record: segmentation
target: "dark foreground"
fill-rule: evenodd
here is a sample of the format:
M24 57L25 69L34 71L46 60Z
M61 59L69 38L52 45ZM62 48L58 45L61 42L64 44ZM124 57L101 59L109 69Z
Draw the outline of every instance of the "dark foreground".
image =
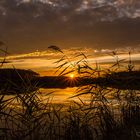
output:
M139 89L139 79L140 73L139 71L127 72L120 72L116 73L108 74L103 77L95 78L81 77L83 78L77 77L72 79L68 77L40 77L37 73L30 71L26 70L10 69L0 69L0 129L0 140L69 140L140 140L140 94L139 90L134 90L134 88ZM50 99L48 92L45 99L40 97L45 95L40 93L37 89L41 87L48 88L59 88L72 87L75 86L79 86L79 92L74 96L79 98L79 102L72 101L69 105L59 104L53 104ZM91 95L91 100L87 103L81 100L80 97L85 94ZM114 89L106 88L107 86L117 88L119 89ZM7 97L7 93L14 95ZM128 90L120 89L123 88ZM23 94L18 94L22 92ZM81 87L84 85L84 88Z

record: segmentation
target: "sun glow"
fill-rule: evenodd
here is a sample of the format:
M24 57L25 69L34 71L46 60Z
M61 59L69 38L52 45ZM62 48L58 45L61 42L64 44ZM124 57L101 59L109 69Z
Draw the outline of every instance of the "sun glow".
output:
M73 79L74 78L74 74L71 74L70 77L71 78Z

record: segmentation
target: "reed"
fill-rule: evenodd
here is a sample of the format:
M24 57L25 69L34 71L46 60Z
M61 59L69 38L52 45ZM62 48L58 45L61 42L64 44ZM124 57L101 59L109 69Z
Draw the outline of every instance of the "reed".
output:
M69 106L67 106L60 104L53 104L50 97L48 92L47 98L48 97L45 101L42 101L41 95L43 96L38 88L36 88L36 84L32 85L30 82L30 79L26 79L26 83L20 75L24 88L19 87L19 90L24 89L20 94L16 90L13 96L7 95L8 89L0 89L0 139L3 140L35 140L33 139L42 140L46 139L49 140L115 140L122 140L126 139L130 140L134 140L140 139L140 105L139 90L124 90L111 88L104 86L100 86L97 84L91 84L84 86L78 87L76 94L72 98L79 98L79 102L72 101ZM111 66L109 70L105 70L100 67L97 63L92 67L88 64L88 60L86 54L81 53L74 56L79 60L73 64L70 60L69 57L65 55L61 49L55 48L63 55L61 59L55 63L61 64L57 68L58 75L66 75L72 72L76 72L79 76L90 77L98 77L114 73L114 71L119 70L123 61L118 59L116 52L113 52L113 56L116 60L116 63ZM81 100L81 96L86 95L86 94L90 95L90 102L85 102ZM133 68L131 59L131 55L129 52L129 65L127 71L133 71Z

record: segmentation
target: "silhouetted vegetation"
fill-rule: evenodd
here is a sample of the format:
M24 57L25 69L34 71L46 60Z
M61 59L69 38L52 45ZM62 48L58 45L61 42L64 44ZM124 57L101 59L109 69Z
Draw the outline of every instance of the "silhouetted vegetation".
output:
M49 140L117 140L122 140L126 139L131 140L136 140L140 139L140 100L139 91L132 88L129 88L133 82L139 85L139 71L134 71L130 60L129 63L129 68L125 71L121 72L117 71L120 67L120 62L117 60L116 64L108 70L101 70L97 63L94 67L90 66L87 61L87 57L82 53L77 56L80 60L79 59L74 65L63 52L57 47L51 49L56 49L63 54L62 58L56 62L63 62L58 67L59 77L48 77L46 78L40 77L35 73L31 71L17 70L10 70L14 77L15 78L14 72L17 78L22 80L17 83L17 89L22 90L21 82L25 79L29 79L25 83L24 90L20 95L18 90L13 90L13 95L8 96L6 93L9 92L7 87L0 90L0 139L3 140L35 140L33 139L42 140L46 139ZM50 81L55 83L56 87L64 84L63 81L67 82L69 77L63 77L72 72L77 72L79 75L78 79L80 84L76 86L79 86L77 92L70 98L79 98L79 102L73 101L67 106L61 103L59 104L53 104L48 95L52 93L47 93L47 99L42 100L42 94L38 88L45 82L47 82L53 87L50 82ZM26 84L31 80L32 82L32 77L37 78L42 81L40 83L37 87L38 83L34 84ZM80 97L84 95L90 95L91 97L89 102L83 102ZM9 78L8 74L2 74L2 77L5 77ZM126 87L123 90L116 87ZM4 69L1 71L10 71ZM56 84L59 80L58 86ZM36 88L36 90L29 90Z
M25 90L29 87L34 87L35 84L38 84L36 83L35 82L35 78L39 76L39 74L37 74L37 73L30 70L26 70L11 68L12 69L8 68L7 69L5 68L1 68L0 71L0 89L2 90L6 90L6 93L9 94L13 94L15 92L20 93L24 93ZM31 91L37 89L30 88Z
M39 77L41 76L37 73L30 70L16 69L12 68L14 69L0 69L0 78L1 76L0 83L0 89L6 89L4 88L11 90L16 90L19 86L24 88L24 87L32 85L36 85L36 87L41 88L61 88L74 87L85 86L91 84L96 84L103 87L111 87L119 89L135 89L139 90L140 88L140 81L139 83L140 77L140 71L130 71L112 72L111 74L107 74L100 77L77 77L71 78L67 76L49 76Z

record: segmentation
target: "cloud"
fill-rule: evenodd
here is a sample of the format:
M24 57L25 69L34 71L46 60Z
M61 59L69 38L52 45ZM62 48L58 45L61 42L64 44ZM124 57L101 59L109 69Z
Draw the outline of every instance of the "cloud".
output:
M2 0L0 4L1 6L2 12L5 10L9 14L16 12L18 12L17 14L27 15L27 11L28 13L28 15L32 15L33 17L37 17L42 16L46 14L46 12L50 12L56 14L56 15L59 14L63 15L66 11L67 16L71 16L71 12L69 11L73 11L75 15L76 14L84 14L85 11L90 11L93 13L97 8L112 7L112 9L115 9L116 13L116 18L125 17L133 18L140 17L140 13L139 9L140 7L140 3L139 1L129 0L75 0L51 0L11 0ZM106 12L104 15L103 12L105 11L100 11L100 14L102 14L102 16L106 16Z
M20 52L24 51L28 52L34 51L37 49L45 49L49 45L58 45L68 47L86 46L103 48L107 48L133 45L134 46L140 44L140 26L139 28L140 20L140 1L136 0L11 0L1 0L0 3L0 39L8 43L10 50Z
M135 0L84 0L36 0L1 0L0 5L0 15L8 18L12 18L14 20L15 18L24 21L28 20L32 20L35 18L44 18L48 21L52 22L52 21L56 20L64 22L68 22L74 18L78 16L78 17L81 16L82 18L88 16L91 21L92 18L92 22L99 21L111 21L122 18L136 18L140 17L140 9L139 11L140 6L140 2Z

